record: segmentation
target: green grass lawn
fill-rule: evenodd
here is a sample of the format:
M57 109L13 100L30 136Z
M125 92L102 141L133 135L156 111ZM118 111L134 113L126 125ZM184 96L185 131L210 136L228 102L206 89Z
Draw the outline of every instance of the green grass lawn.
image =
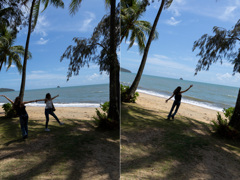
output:
M168 180L171 179L183 180L192 179L215 179L219 180L224 179L239 179L240 175L240 143L232 140L223 140L212 135L210 125L185 117L177 115L174 121L165 120L169 112L148 110L136 104L122 104L121 123L121 180L138 179L151 179L155 180L164 179Z
M50 120L49 127L52 131L48 132L44 131L44 122L39 120L33 119L29 119L29 138L25 140L22 140L20 127L18 118L8 119L0 116L0 179L25 179L70 179L118 179L119 175L119 132L115 131L107 132L96 130L95 125L93 121L85 121L70 119L62 120L65 124L61 126L54 120Z

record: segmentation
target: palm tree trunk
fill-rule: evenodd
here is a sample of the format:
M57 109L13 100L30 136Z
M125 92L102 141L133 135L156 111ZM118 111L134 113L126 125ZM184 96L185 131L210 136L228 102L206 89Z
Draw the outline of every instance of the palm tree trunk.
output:
M115 12L116 6L116 0L111 0L111 6L110 25L110 52L111 56L110 69L110 88L110 100L108 117L116 123L117 123L117 126L119 126L120 118L120 91L119 74L119 70L120 68L119 63L117 58L116 49L116 40L115 42L116 36L115 32L116 20L116 10Z
M240 131L240 90L239 88L238 96L235 107L234 112L231 119L229 123L229 125L233 127L237 130Z
M22 102L23 100L25 88L26 76L26 70L28 55L28 50L30 38L31 33L32 29L32 22L33 8L35 4L35 1L37 0L33 0L32 3L30 13L29 19L28 32L25 48L24 59L22 73L22 79L20 91L19 95L21 100Z
M0 71L1 71L3 63L3 60L0 65Z
M156 17L154 21L154 23L149 36L148 41L145 48L143 57L137 74L128 92L128 99L132 98L134 96L134 92L135 93L141 78L145 65L147 58L148 53L152 40L153 39L155 30L160 16L165 3L165 0L162 0L159 10Z

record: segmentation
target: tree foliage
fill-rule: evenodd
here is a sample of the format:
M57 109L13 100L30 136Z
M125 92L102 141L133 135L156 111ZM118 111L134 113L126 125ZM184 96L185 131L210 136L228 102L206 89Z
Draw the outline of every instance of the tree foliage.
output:
M197 49L197 48L201 51L196 55L200 57L200 58L196 67L195 72L195 76L199 71L204 70L209 70L210 65L219 61L222 63L224 59L225 60L229 61L233 66L233 74L237 73L236 72L240 73L240 49L238 45L239 45L240 37L240 19L231 30L227 30L223 28L217 27L213 27L213 35L204 34L199 40L195 41L193 47L193 51Z
M204 34L199 40L195 41L193 47L193 51L197 48L199 48L200 52L196 55L200 57L200 58L196 67L195 74L196 75L198 71L205 70L209 70L210 65L217 62L218 61L223 62L223 60L226 60L233 64L233 75L236 73L240 73L240 50L239 46L240 36L240 20L238 20L238 21L233 28L234 29L229 30L223 29L225 28L220 28L215 26L213 29L213 35ZM240 131L240 90L239 88L238 96L235 107L230 120L229 125L236 129L236 130Z
M3 64L7 65L7 70L10 68L13 63L15 64L19 72L21 73L22 70L21 57L25 56L24 55L24 47L19 45L14 45L16 37L16 32L7 27L4 23L0 27L0 72ZM32 53L28 52L28 58L31 58L31 54Z
M4 25L11 29L11 31L17 33L20 28L25 25L26 25L26 16L24 16L24 14L22 10L22 7L21 0L2 0L0 3L0 26Z
M82 67L87 66L89 67L89 63L91 62L95 63L99 65L100 72L105 71L109 73L111 60L110 49L109 42L110 44L110 33L109 29L110 25L110 17L109 15L105 15L94 30L92 36L89 38L73 38L75 45L72 45L68 46L64 53L61 57L60 61L61 61L65 58L70 59L69 66L67 75L68 81L72 74L77 75L79 74L79 71ZM117 25L115 26L115 30L116 34L120 34L119 17L120 16L116 16L116 21ZM119 35L115 38L115 42L118 46L120 41L119 40ZM117 9L117 14L119 14L119 5Z
M124 40L130 39L130 43L128 49L132 47L135 42L136 41L138 45L140 54L144 52L145 46L147 38L150 34L152 27L151 23L147 21L139 20L143 15L143 14L146 10L147 5L149 4L148 1L134 0L122 0L121 3L121 11L120 15L121 21L121 43L124 38L126 39ZM156 30L153 38L156 39L158 38L158 34Z

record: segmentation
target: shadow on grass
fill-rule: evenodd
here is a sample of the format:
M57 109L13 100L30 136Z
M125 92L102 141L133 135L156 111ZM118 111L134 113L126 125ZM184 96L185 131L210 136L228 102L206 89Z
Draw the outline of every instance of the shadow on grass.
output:
M104 177L104 179L119 179L119 131L105 132L96 131L92 121L84 121L68 119L64 121L65 123L62 127L53 122L49 124L50 132L44 132L44 122L36 120L29 120L29 137L26 141L19 140L20 135L20 127L18 118L12 119L0 118L0 133L1 137L0 150L2 152L0 156L0 163L8 162L6 166L2 165L0 170L1 177L5 179L32 179L37 177L51 179L74 179L99 178ZM16 159L15 161L11 161L11 159Z
M240 166L240 160L239 155L230 151L234 149L239 152L240 143L235 141L228 141L215 138L211 134L210 126L209 125L190 118L176 116L175 121L169 121L165 119L168 112L163 113L163 112L150 111L141 107L136 104L122 104L121 125L121 165L122 177L127 179L135 176L137 177L141 171L144 177L139 177L137 178L150 179L190 179L194 177L199 164L201 164L204 168L199 171L205 175L200 178L213 179L234 179L239 178L240 174L239 170ZM232 163L232 165L227 166Z

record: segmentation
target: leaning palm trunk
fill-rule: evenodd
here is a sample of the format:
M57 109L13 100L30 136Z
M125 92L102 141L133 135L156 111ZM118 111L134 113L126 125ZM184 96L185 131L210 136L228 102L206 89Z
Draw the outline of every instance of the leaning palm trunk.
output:
M155 30L160 16L163 8L164 6L165 0L162 0L159 10L156 17L154 21L154 23L149 36L148 41L145 48L143 57L137 74L128 92L128 98L122 101L127 101L133 97L135 93L141 78L144 68L147 58L148 53L152 40L153 39Z
M229 123L229 125L233 127L237 130L240 131L240 90L239 88L238 96L235 107L234 112Z
M22 102L23 100L25 88L26 76L26 70L28 55L28 50L30 38L31 33L32 29L32 20L33 10L35 3L36 0L33 0L32 3L30 11L29 23L28 28L28 32L25 48L24 59L22 73L22 79L20 91L19 95L21 100Z
M111 56L110 63L110 100L108 118L109 118L115 122L117 126L119 126L120 118L120 93L119 72L119 68L120 70L119 64L117 59L116 48L116 44L115 40L116 36L115 34L116 18L115 19L116 13L115 9L116 5L116 0L111 0L111 6L110 25L110 52Z

